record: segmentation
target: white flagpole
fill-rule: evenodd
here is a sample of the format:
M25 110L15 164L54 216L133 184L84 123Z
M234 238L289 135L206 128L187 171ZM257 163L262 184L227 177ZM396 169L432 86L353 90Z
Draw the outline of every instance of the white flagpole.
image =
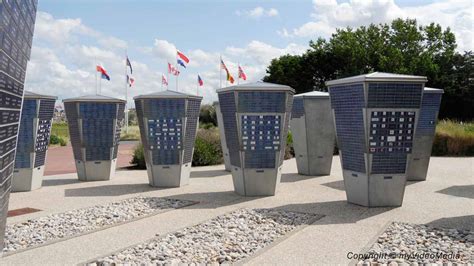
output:
M95 89L96 95L98 95L97 76L98 72L97 71L97 62L96 57L94 58L96 70L95 71Z
M125 118L126 128L126 132L128 135L129 125L129 110L128 105L129 107L128 100L128 89L129 85L128 83L130 82L129 79L131 77L127 78L127 61L128 59L127 50L125 50L125 56L126 54L125 61L125 98L126 102L125 109Z
M176 64L176 68L177 72L176 75L177 73L176 78L176 91L179 91L178 87L178 83L179 73L180 75L179 71L179 67L177 63Z
M99 82L99 94L101 94L101 83L102 77L100 77Z
M199 95L198 89L199 83L199 72L198 74L198 78L196 86L196 94Z
M220 54L219 70L220 68L220 88L222 88L222 57Z
M240 83L240 62L238 62L238 84L237 85L241 84Z

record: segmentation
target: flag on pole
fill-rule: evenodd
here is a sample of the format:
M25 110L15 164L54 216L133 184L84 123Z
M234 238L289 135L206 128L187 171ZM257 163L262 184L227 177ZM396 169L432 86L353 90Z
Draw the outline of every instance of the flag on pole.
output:
M177 51L177 55L179 58L180 59L187 64L189 63L189 60L187 56L186 56L178 50Z
M129 59L127 55L126 62L126 66L129 66L130 68L130 74L133 74L133 71L130 60Z
M101 73L101 78L110 81L110 77L104 67L100 65L97 65L96 68L97 72Z
M168 61L168 73L169 73L173 75L178 76L180 73L178 69L175 66L171 65Z
M163 73L162 75L162 85L168 86L168 81L165 75Z
M227 78L226 76L227 81L228 81L232 84L234 83L234 79L232 75L230 73L222 59L221 60L221 68L225 70L226 72Z
M203 86L203 84L204 84L202 79L198 73L198 82L199 86Z
M247 80L245 79L247 79L246 75L240 65L238 67L238 75L239 79Z
M127 74L126 79L127 77L127 84L130 86L128 87L132 87L133 86L135 81L134 77L131 77L133 76Z
M183 67L186 68L186 67L185 63L180 59L177 59L177 63Z

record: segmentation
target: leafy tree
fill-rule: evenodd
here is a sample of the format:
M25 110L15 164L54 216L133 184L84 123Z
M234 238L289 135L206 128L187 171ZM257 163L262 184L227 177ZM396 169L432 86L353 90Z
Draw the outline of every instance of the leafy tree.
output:
M268 68L264 81L289 85L299 93L314 90L326 91L325 82L329 80L378 71L385 72L428 76L427 86L441 88L445 90L440 116L466 120L473 119L472 103L473 99L472 71L473 55L471 51L466 52L462 55L456 52L456 38L449 28L443 30L441 26L434 23L424 26L419 26L416 20L408 19L397 19L388 24L382 24L340 29L328 40L320 38L315 41L310 41L308 50L302 55L285 55L273 60Z

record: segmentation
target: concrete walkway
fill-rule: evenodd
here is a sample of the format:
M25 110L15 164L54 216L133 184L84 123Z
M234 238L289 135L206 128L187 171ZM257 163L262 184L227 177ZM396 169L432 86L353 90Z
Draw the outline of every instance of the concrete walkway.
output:
M65 174L45 177L42 190L23 193L12 193L10 201L10 210L28 207L40 209L43 211L8 218L8 223L14 223L33 218L77 208L95 205L141 195L162 197L169 196L176 198L200 201L199 204L172 211L75 238L12 255L0 259L0 265L64 265L77 264L147 240L158 234L162 235L209 219L221 214L240 208L274 207L290 210L323 214L323 218L288 237L247 262L251 265L271 264L288 265L315 264L327 263L336 264L346 264L351 261L346 257L348 252L359 252L374 241L374 239L389 222L396 221L427 224L455 228L469 228L474 231L474 158L432 158L427 182L412 182L407 185L403 206L399 208L366 208L346 203L339 158L333 160L332 176L310 177L296 175L295 159L284 162L282 181L275 197L245 198L234 193L230 174L224 171L222 165L210 167L193 168L191 184L182 188L164 189L148 187L146 171L118 171L113 180L97 182L78 182L75 174Z

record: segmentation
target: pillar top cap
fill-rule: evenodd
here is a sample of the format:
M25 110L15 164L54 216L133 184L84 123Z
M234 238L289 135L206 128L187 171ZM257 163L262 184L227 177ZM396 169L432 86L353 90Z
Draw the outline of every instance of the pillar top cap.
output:
M24 94L24 98L27 99L52 99L57 100L58 97L56 96L41 94L35 93L30 91L26 91L25 89Z
M264 82L259 81L259 82L241 84L237 85L235 85L223 88L217 90L218 93L230 91L253 91L260 90L273 91L271 90L278 91L287 91L291 93L295 92L290 86Z
M338 85L353 83L372 82L416 82L423 83L427 82L427 78L424 76L417 76L411 75L397 74L381 72L372 72L372 73L360 75L339 79L328 81L326 83L327 86L331 86Z
M312 91L310 92L302 93L294 95L294 98L329 98L329 93L327 92L316 91Z
M63 102L100 102L119 103L125 103L126 101L121 99L110 97L102 95L86 95L77 97L72 98L64 99Z
M424 87L424 93L439 93L443 94L445 92L443 91L445 90L436 88L428 87Z
M133 98L135 99L139 99L162 98L190 98L201 99L204 97L191 94L176 91L170 90L164 90L166 91L161 91L148 94L140 95L139 95Z

